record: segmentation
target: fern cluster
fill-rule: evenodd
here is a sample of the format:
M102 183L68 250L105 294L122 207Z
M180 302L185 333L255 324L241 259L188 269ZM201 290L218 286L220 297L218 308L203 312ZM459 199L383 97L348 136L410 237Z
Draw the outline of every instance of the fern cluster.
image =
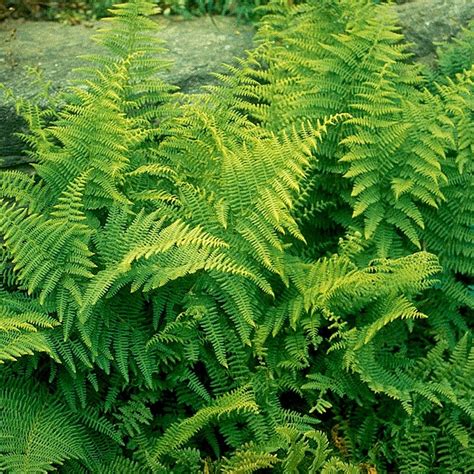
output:
M295 6L271 2L260 25L257 47L207 92L186 99L155 76L163 66L154 34L153 4L146 0L132 0L116 6L97 39L107 51L89 60L60 110L43 111L33 104L20 101L17 108L31 126L27 141L36 172L3 171L0 176L1 289L0 351L0 471L13 473L62 472L134 473L369 472L471 472L474 468L472 452L474 356L472 347L473 205L473 69L444 71L447 56L440 56L440 74L427 73L413 61L389 9L366 0L320 0Z

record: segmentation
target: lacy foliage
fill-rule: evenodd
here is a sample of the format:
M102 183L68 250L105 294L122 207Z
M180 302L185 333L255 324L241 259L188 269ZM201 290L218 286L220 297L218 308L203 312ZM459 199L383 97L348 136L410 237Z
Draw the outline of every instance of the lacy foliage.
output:
M32 130L24 137L35 160L35 175L9 170L0 175L1 290L0 345L0 471L16 473L59 471L115 473L270 472L468 472L474 470L472 442L474 355L472 348L473 200L473 69L447 71L449 58L439 60L448 77L433 81L412 61L390 10L363 0L322 0L294 6L271 3L260 25L258 47L206 94L178 100L156 74L165 64L157 58L151 2L132 0L116 7L97 39L108 52L91 58L77 86L68 91L66 105L54 113L20 100L18 108Z

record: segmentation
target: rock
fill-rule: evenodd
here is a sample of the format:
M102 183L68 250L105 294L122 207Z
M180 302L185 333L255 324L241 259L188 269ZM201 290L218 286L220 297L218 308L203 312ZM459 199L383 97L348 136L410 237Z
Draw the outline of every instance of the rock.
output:
M413 0L410 2L394 6L396 10L405 36L408 41L413 43L412 49L416 57L421 60L430 63L436 52L436 43L441 42L445 42L457 34L461 28L474 18L474 4L473 0Z
M39 87L25 71L25 66L34 67L41 71L45 81L51 81L53 88L62 89L70 83L74 77L73 69L82 65L79 55L101 52L101 48L91 40L100 22L95 22L73 26L50 22L36 22L17 20L10 20L0 24L0 83L13 90L15 94L28 98L36 94ZM157 17L158 36L164 40L168 52L164 58L174 60L174 67L163 73L163 79L172 84L179 86L183 92L197 92L203 85L212 83L214 79L211 73L223 71L222 63L232 63L235 57L243 55L245 50L251 48L254 30L252 26L239 24L236 19L228 17L202 17L184 21L178 17ZM13 134L24 129L24 123L16 114L11 101L6 101L0 93L0 168L17 164L22 153L23 143Z
M70 83L74 76L73 69L81 65L81 61L76 58L80 55L100 52L100 48L91 39L100 24L95 22L73 26L50 22L35 22L16 20L7 20L0 24L0 81L19 95L28 98L38 92L38 86L24 70L24 66L31 66L42 70L45 81L51 81L52 87L61 89ZM186 20L176 17L157 17L158 35L164 40L169 51L165 59L173 59L174 67L162 74L165 80L180 87L183 92L195 93L204 85L214 82L212 73L223 71L222 63L232 63L235 57L242 56L245 50L252 47L253 27L239 24L236 19L228 17L203 17ZM413 0L406 3L394 5L404 32L408 40L414 43L414 52L418 58L432 57L435 50L435 41L446 41L474 16L473 0ZM0 167L10 166L17 163L22 154L22 142L13 135L24 128L24 123L17 116L11 103L2 99L0 91Z
M0 50L0 81L21 95L28 96L36 92L37 86L30 81L27 74L22 70L24 66L37 67L43 71L45 79L62 88L69 83L74 76L73 69L84 64L76 58L81 55L100 52L101 48L91 40L101 22L91 22L74 26L51 22L9 21L0 23L0 44L6 44ZM222 63L232 63L236 56L242 56L245 50L252 47L253 27L239 24L236 19L228 17L202 17L183 21L178 17L157 17L158 36L164 40L168 52L164 58L174 60L174 66L162 76L166 81L179 86L185 92L196 92L202 84L207 84L213 80L212 73L222 71Z

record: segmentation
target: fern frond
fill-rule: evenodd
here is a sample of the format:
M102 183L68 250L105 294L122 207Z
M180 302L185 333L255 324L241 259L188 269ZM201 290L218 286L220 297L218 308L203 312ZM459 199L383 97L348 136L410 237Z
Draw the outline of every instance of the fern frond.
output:
M174 423L154 445L149 454L149 458L152 462L157 460L166 453L171 450L178 448L213 419L235 412L242 413L258 413L258 407L255 402L251 391L248 387L243 387L232 392L217 399L211 404L197 412L193 417Z
M36 387L34 395L26 387L22 388L9 383L9 387L3 386L0 395L0 466L2 470L14 473L30 473L50 470L54 467L68 459L91 459L88 450L92 453L94 449L85 428L81 425L76 416L66 408L58 401Z

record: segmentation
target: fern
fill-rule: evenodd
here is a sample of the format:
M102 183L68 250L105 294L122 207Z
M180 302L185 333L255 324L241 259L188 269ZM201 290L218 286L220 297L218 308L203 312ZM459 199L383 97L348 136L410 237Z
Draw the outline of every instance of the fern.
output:
M364 0L326 0L295 5L270 2L260 24L257 47L205 94L179 99L156 75L166 64L157 55L162 49L154 34L153 3L143 0L133 0L115 7L97 37L105 52L90 59L75 87L63 96L60 110L43 112L35 103L17 103L32 132L22 137L29 146L36 174L8 171L0 173L1 298L0 307L0 470L7 472L157 472L182 474L205 472L386 472L390 471L463 472L472 470L473 380L472 330L469 318L472 307L472 69L449 67L434 79L411 59L390 8Z
M438 48L437 55L437 69L434 80L440 80L444 82L447 78L454 79L456 75L470 69L474 61L474 22L471 21L466 27L461 30L451 43L442 45Z
M70 411L57 399L50 396L43 390L37 387L29 386L20 387L17 381L12 381L2 391L0 398L0 411L1 415L0 432L0 448L1 456L0 467L7 472L20 473L46 472L52 468L53 464L60 464L69 459L79 459L84 462L90 467L94 467L95 459L99 454L98 449L85 426L80 422L80 417Z

